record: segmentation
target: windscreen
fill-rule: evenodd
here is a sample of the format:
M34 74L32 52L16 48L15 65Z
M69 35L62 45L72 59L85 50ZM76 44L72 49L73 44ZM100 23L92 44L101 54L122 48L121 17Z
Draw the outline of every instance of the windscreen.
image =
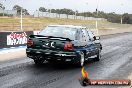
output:
M75 38L75 36L77 29L76 28L66 27L64 27L60 26L62 27L56 26L49 26L47 27L38 34L38 35L49 36L59 37L68 38L72 40L76 39Z

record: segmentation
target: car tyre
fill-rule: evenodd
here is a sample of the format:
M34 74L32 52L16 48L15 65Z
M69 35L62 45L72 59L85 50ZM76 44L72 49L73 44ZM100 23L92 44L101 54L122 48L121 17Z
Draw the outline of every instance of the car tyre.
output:
M94 58L94 61L100 61L101 57L101 50L99 50L96 58Z
M84 66L85 58L84 54L85 53L81 52L80 51L79 60L77 64L78 67L83 67Z

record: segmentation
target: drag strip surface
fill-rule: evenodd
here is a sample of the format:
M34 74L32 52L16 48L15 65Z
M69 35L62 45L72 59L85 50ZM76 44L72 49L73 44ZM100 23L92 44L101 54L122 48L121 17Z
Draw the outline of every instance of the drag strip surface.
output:
M0 62L0 88L82 88L78 80L81 75L81 68L77 68L74 66L70 64L58 64L60 65L54 64L46 63L41 66L35 66L33 60L32 60L28 58L25 57L5 62ZM85 68L89 73L89 78L92 79L127 79L130 74L131 76L132 72L132 33L126 33L122 34L112 35L107 36L103 36L101 40L103 47L102 53L102 57L100 61L98 62L96 62L90 61L86 63ZM117 88L117 86L109 87L111 86L88 86L88 88Z

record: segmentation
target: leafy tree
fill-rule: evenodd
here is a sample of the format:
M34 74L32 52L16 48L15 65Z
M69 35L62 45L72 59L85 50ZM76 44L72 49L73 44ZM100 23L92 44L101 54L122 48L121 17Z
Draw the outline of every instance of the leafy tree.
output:
M51 9L51 13L56 13L57 12L56 9Z
M122 16L123 20L123 23L130 24L132 24L132 14L128 14L128 13L123 15L123 16L121 15L119 14L114 13L116 12L106 13L102 11L98 11L98 13L97 15L97 11L93 12L80 12L80 14L77 10L76 12L71 9L64 8L62 9L51 9L51 13L66 14L67 14L67 18L69 14L70 15L75 15L75 12L77 16L93 17L98 18L104 18L111 22L116 23L120 23L121 19L121 16ZM44 8L39 7L42 8L38 11L46 11L46 8L42 7ZM47 11L50 12L50 10Z
M113 13L109 13L108 15L107 13L107 17L108 21L115 23L120 23L121 19L121 16L118 14Z
M131 15L127 13L123 14L122 18L123 16L123 23L128 24L132 24L132 15Z
M13 10L17 10L17 14L20 15L21 13L21 8L22 10L23 15L29 15L28 11L25 9L24 9L18 5L15 5L13 8Z
M73 15L75 12L73 10L64 8L65 9L60 9L60 13L63 14Z
M18 5L15 5L13 8L13 10L17 10L17 14L20 15L21 13L21 9L23 8Z
M0 3L0 8L4 10L6 8L3 6L4 5Z
M60 9L56 9L56 13L61 14L61 13Z
M40 7L39 10L41 12L46 12L48 10L43 7Z
M0 3L0 8L2 9L3 8L3 4Z
M4 16L10 16L12 15L6 14L4 14ZM3 16L3 14L4 13L0 13L0 16Z
M5 6L4 8L3 4L0 3L0 9L5 10ZM5 16L4 10L2 14L4 15L2 16Z
M23 15L30 15L27 10L28 9L23 9L22 11Z

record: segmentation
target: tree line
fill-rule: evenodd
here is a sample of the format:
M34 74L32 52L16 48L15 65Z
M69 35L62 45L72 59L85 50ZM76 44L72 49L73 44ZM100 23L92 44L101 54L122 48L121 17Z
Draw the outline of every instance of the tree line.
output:
M62 14L74 15L78 16L91 17L100 18L104 18L111 22L116 23L120 23L122 18L122 23L127 24L132 24L132 14L125 13L123 14L117 14L114 12L108 13L102 12L104 11L100 11L96 12L98 11L92 12L82 12L74 11L71 9L64 8L62 9L47 9L43 7L40 7L39 10L41 12L48 12Z
M14 5L12 9L12 10L16 10L17 11L17 15L20 15L21 13L21 9L23 14L24 15L30 15L28 12L28 10L23 8L22 7L18 5ZM5 10L5 9L4 5L0 3L0 8L1 10ZM5 15L3 16L8 16L10 14L0 13L0 16Z
M100 18L104 18L111 22L116 23L120 23L122 18L122 23L127 24L132 24L132 14L125 13L123 14L116 14L115 12L107 13L106 13L102 11L98 11L97 13L97 9L95 12L82 12L74 11L71 9L64 8L62 9L47 9L44 7L40 7L38 10L38 11L43 12L57 13L60 14L74 15L78 16L91 17ZM17 10L17 15L20 15L21 14L21 10L22 8L23 15L30 15L27 9L25 9L18 5L14 5L13 10ZM3 9L5 9L5 7L1 4L0 3L0 8Z

